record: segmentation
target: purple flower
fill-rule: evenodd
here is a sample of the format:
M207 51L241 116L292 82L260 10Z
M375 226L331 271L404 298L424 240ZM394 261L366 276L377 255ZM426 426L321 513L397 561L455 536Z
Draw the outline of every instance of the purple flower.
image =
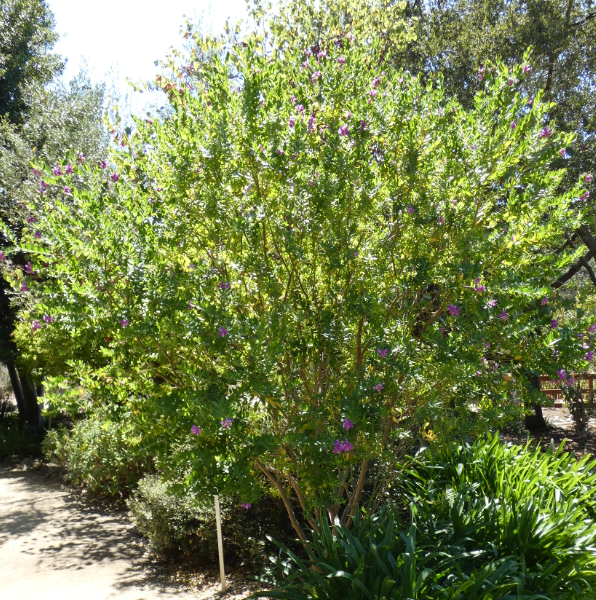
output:
M446 329L445 327L440 327L439 330L440 333L443 334L445 333Z
M68 164L65 168L65 173L67 174L71 174L73 172L73 168L72 165Z
M590 351L586 353L584 357L586 361L591 362L593 361L594 357L592 351Z
M364 120L360 120L360 132L363 132L366 128L366 121Z
M284 153L284 151L278 148L277 150L276 148L276 153L279 155L283 155Z
M502 319L503 321L507 321L508 317L508 315L506 311L505 312L505 308L499 316L498 314L498 318Z
M85 158L83 153L79 153L78 156L78 160L80 163L84 162Z
M65 186L64 191L65 194L71 194L71 188L69 186Z
M412 204L409 204L406 210L409 214L413 214L415 213L415 209Z
M508 86L512 86L514 82L514 81L511 77L509 78L508 79Z
M243 502L240 506L246 510L247 510L251 508L251 504L249 503Z
M113 182L117 182L118 181L120 177L118 173L113 173L110 178Z
M63 173L60 166L57 163L56 166L52 168L52 173L56 176L61 176Z
M523 72L523 73L527 73L530 72L531 69L529 65L524 65L523 70L522 68Z
M590 183L593 179L593 176L590 174L586 174L585 177L585 181L586 183Z
M25 282L24 281L21 285L21 292L25 292L29 291L29 287L27 283Z
M528 98L526 103L527 103L528 106L532 106L533 103L533 99L532 98Z
M34 331L41 329L41 325L39 321L40 320L34 320L31 326L31 330Z
M386 358L387 356L388 350L387 348L383 349L377 348L377 352L382 358Z
M344 442L340 442L339 440L336 440L333 451L333 453L338 454L342 453L343 452L349 452L351 451L353 447L351 443L350 443L346 438Z
M452 316L456 316L458 315L460 310L459 307L456 306L452 304L451 303L448 307L448 311Z
M545 127L540 131L539 136L541 138L547 138L547 139L551 137L553 132L551 131L553 130L547 127Z
M559 151L559 154L563 159L566 155L566 150L565 148L561 148Z
M376 88L377 88L380 81L380 78L378 77L373 80L373 87Z
M309 119L308 127L308 131L310 132L314 131L315 127L315 116L313 113Z
M40 239L42 238L42 234L38 231L37 230L34 234L34 236L36 239Z
M228 330L227 329L223 327L219 327L218 334L222 337L223 337L228 334Z
M36 217L32 216L31 216L27 218L27 223L30 224L35 223L36 221Z
M99 169L103 169L107 168L107 162L105 161L99 161L98 165Z
M541 301L541 305L547 305L549 300L548 296L544 296Z
M192 425L191 429L191 433L194 435L200 435L202 432L201 428L195 425Z
M294 95L293 96L292 94L291 99L292 104L295 104L296 99Z
M0 261L4 262L6 261L6 257L3 251L0 251Z
M304 110L304 108L302 104L298 104L296 107L296 110L298 114L303 114Z
M594 324L590 326L588 330L589 333L592 333L596 331L596 324Z
M346 59L343 57L338 57L338 59L337 59L339 64L342 65L344 64Z
M553 329L557 328L559 323L558 322L556 319L552 319L550 324L550 328Z
M488 362L489 361L485 358L487 357L482 356L481 360L483 364L487 364Z
M218 284L221 289L225 290L230 288L230 283L228 282L221 282Z
M564 369L562 369L556 372L560 380L564 380L567 379L567 375Z
M55 321L55 319L49 315L44 315L43 318L44 322L49 324Z
M324 50L320 51L319 51L317 55L317 58L323 58L327 57L327 55L326 51L322 51Z
M374 89L369 92L369 96L372 98L374 98L377 94L378 93L377 90Z
M491 345L488 341L485 345L486 349L490 349Z
M321 72L317 71L315 71L312 76L312 78L311 78L313 83L316 83L317 79L321 77Z
M515 121L514 120L511 124L511 129L514 130L515 130L517 126Z
M344 418L343 427L344 429L348 430L354 427L353 423L350 419L346 418Z
M588 200L590 193L589 195L589 191L587 191L582 195L581 194L580 199L585 202L586 201Z
M475 289L475 292L484 292L486 289L484 285L476 285L474 289Z
M232 419L228 417L228 418L225 419L221 421L221 427L225 429L230 428L232 424Z
M439 224L443 224L445 219L444 220L444 216L441 215L438 220Z
M290 128L294 128L295 124L295 118L296 117L292 116L289 119L289 126Z
M380 381L379 383L374 386L373 385L373 390L377 391L375 392L379 392L383 389L383 385Z
M339 127L339 135L341 136L345 136L349 134L348 126L345 124Z
M358 257L359 256L359 252L357 251L358 250L354 251L354 257Z
M43 180L41 180L40 182L40 186L44 191L47 187L47 185L45 181Z
M33 168L32 170L34 175L38 177L41 177L42 174L40 170L36 168Z
M497 301L496 299L492 299L487 302L487 307L492 308L493 308L497 305Z
M119 324L124 328L128 327L129 323L129 320L127 319L121 319L123 320L119 320Z
M30 275L33 275L34 273L31 262L27 262L25 266L25 272Z

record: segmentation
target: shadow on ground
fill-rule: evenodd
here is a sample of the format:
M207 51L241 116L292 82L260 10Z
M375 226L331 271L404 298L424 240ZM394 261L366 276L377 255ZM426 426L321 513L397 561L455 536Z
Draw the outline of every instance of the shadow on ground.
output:
M44 479L39 473L10 469L0 466L0 571L1 575L0 600L27 600L34 597L86 600L118 598L134 600L152 600L156 598L191 598L185 587L173 581L149 559L122 511L113 511L88 502L61 488L60 484Z

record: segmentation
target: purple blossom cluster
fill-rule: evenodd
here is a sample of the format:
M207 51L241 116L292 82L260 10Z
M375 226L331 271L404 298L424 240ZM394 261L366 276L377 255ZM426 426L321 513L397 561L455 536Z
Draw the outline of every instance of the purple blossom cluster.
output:
M343 452L349 452L353 449L353 445L346 438L344 442L340 442L339 440L336 440L333 451L333 453L338 454L342 453Z
M202 432L201 428L196 425L192 425L191 429L191 433L194 435L200 435Z
M231 427L232 423L232 419L228 417L220 422L221 426L223 429L227 429Z

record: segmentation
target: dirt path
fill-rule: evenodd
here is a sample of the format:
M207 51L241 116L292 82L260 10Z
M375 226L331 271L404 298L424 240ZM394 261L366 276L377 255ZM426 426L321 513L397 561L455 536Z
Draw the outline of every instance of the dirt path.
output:
M0 600L191 600L206 600L210 598L222 598L214 581L206 582L202 589L191 592L186 584L176 584L169 575L153 564L134 535L134 531L123 512L106 511L95 504L86 502L62 487L56 478L49 480L39 472L10 468L0 465ZM225 598L241 598L246 594L237 594Z

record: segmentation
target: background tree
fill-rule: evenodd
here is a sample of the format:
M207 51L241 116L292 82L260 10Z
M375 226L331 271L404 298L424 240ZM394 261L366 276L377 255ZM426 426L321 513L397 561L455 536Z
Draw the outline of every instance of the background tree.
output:
M43 0L3 0L0 9L0 217L5 226L18 240L22 227L22 215L36 193L30 164L34 160L41 160L51 164L73 146L93 160L106 145L106 137L101 120L103 104L103 88L92 86L85 76L81 75L67 85L57 82L63 67L63 60L50 51L57 38L53 16ZM40 379L34 375L35 364L22 362L13 337L15 315L10 302L9 288L3 279L0 285L0 360L8 367L21 418L34 425L38 422L37 396ZM28 257L26 252L11 256L13 262L25 270ZM2 261L10 253L8 237L1 236Z

